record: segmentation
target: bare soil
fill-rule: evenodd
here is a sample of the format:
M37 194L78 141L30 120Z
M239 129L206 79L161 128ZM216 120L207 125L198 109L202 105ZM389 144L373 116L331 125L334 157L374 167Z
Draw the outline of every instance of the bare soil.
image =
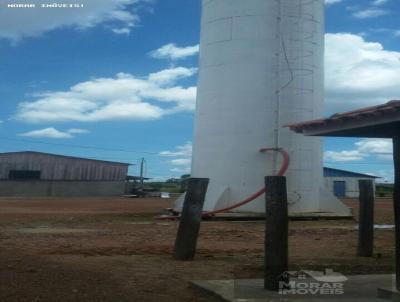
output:
M179 262L171 258L178 222L153 220L163 209L170 206L173 201L153 198L139 199L109 198L37 198L33 199L1 198L0 203L0 301L8 302L57 301L105 301L109 302L144 301L216 301L214 298L189 287L188 280L261 277L263 273L264 223L260 221L250 222L203 221L195 262ZM319 269L332 268L345 274L374 273L389 273L393 271L394 251L394 230L376 230L375 255L371 258L356 257L357 233L355 220L319 220L315 221L294 221L290 223L290 269ZM383 199L376 202L376 224L393 224L392 201ZM357 211L357 201L345 200L347 204Z

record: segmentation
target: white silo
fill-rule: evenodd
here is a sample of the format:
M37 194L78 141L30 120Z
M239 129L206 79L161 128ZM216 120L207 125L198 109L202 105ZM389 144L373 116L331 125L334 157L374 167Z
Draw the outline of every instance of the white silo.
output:
M265 147L281 147L289 152L291 161L288 173L288 193L291 213L332 212L338 215L349 215L348 209L323 188L322 173L322 152L320 139L295 134L281 126L287 124L321 117L324 97L324 0L202 0L202 11L200 64L192 166L192 176L211 178L204 210L210 211L236 203L262 188L264 176L274 174L280 165L280 157L271 153L260 153L259 149ZM265 208L263 196L250 203L235 210L241 212L264 212Z

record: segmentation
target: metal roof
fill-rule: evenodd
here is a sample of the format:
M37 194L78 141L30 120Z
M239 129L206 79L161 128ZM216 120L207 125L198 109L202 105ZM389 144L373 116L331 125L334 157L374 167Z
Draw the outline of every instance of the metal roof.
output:
M324 177L341 177L368 178L374 179L381 178L373 175L366 174L350 171L332 168L326 167L324 167Z
M306 121L301 123L291 124L285 126L298 133L302 133L306 135L315 136L342 136L365 137L370 137L391 138L400 127L400 100L394 100L385 104L371 107L363 108L358 110L342 113L335 114L328 118Z
M102 163L110 164L127 165L131 165L133 164L118 162L101 160L86 158L78 157L63 155L47 153L34 151L20 151L16 152L10 152L0 153L0 156L11 155L18 155L18 154L22 155L29 154L33 154L49 156L55 157L64 158L75 160L81 160L97 162Z

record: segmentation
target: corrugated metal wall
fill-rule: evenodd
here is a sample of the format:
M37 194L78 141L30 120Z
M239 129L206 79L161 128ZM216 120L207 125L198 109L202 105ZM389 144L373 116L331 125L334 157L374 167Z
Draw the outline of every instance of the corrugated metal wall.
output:
M125 181L128 171L128 164L99 161L84 159L60 156L50 154L30 152L22 152L18 153L6 153L0 154L0 179L8 179L10 170L41 170L41 180L80 180L103 181Z

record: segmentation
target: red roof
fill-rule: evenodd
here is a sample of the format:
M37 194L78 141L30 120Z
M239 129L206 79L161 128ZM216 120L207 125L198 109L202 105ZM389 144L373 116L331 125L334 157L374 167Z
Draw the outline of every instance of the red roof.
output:
M385 104L371 107L363 108L358 110L335 114L328 118L324 119L320 119L302 122L300 123L285 125L285 127L289 127L293 132L302 133L304 129L309 129L326 125L341 124L346 121L353 120L359 120L361 119L378 117L389 114L394 113L400 113L400 100L394 100Z

